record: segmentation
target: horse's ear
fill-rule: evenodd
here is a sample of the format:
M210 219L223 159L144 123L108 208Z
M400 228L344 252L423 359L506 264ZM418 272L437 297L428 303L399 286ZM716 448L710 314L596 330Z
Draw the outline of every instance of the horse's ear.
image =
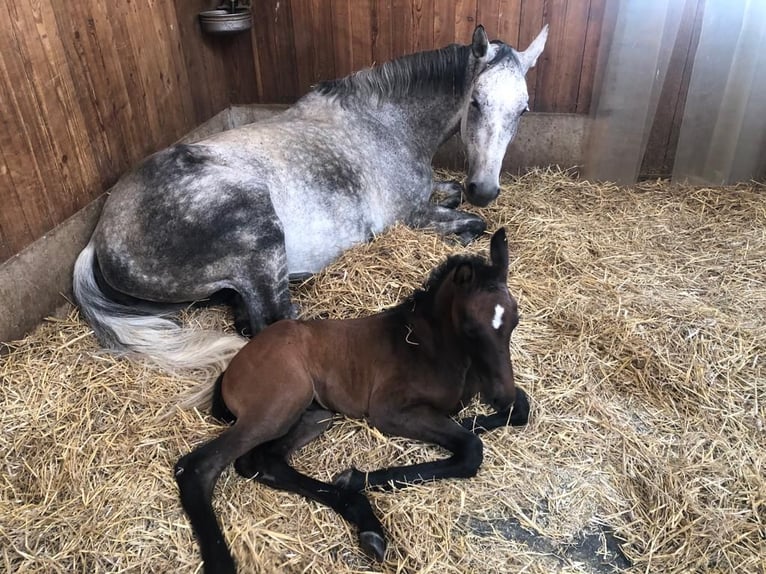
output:
M526 50L517 54L519 58L525 73L536 64L538 58L544 49L548 35L548 24L546 24L536 38L531 43Z
M473 282L474 276L474 272L473 265L468 262L462 262L455 270L453 278L455 284L460 287L468 286Z
M490 246L490 257L493 267L497 268L500 275L504 278L507 276L509 264L509 259L506 233L504 227L500 227L492 236Z
M488 52L489 42L487 35L483 26L479 24L475 29L473 35L471 48L474 56L479 59L485 58Z

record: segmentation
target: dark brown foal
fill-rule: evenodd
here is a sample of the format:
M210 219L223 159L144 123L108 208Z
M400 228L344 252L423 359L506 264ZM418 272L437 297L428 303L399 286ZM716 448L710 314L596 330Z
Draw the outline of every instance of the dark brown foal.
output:
M441 478L474 477L483 459L480 433L504 425L526 425L529 408L527 395L515 386L509 348L511 334L518 322L517 304L507 289L508 253L504 229L492 235L489 263L479 257L453 256L433 272L424 287L401 304L376 315L353 320L280 321L263 330L236 355L214 388L213 415L234 424L217 438L179 459L175 471L182 504L196 532L206 572L235 572L235 566L211 505L213 487L222 470L233 461L238 473L276 488L301 494L327 505L358 527L360 546L377 560L383 560L386 546L383 529L362 491L366 488L388 489ZM286 462L290 454L326 430L332 411L367 420L383 432L441 445L453 454L442 460L364 472L351 468L339 474L331 485L301 474ZM456 421L451 417L478 392L495 414Z

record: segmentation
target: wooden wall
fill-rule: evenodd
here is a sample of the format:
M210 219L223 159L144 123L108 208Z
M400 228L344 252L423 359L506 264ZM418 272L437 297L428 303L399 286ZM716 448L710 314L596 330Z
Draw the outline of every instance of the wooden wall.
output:
M0 1L0 227L0 263L46 233L107 189L121 173L145 156L165 146L234 101L253 102L256 98L252 43L248 35L225 41L203 38L198 29L196 13L211 6L210 0L122 0L108 3L101 0L36 0L32 2Z
M531 107L534 111L585 113L589 111L594 76L606 0L282 0L253 2L257 26L254 31L259 101L291 103L317 81L346 75L357 69L388 60L414 51L438 48L454 42L467 44L477 23L482 23L491 39L498 39L524 50L547 22L551 28L548 43L537 67L528 74Z

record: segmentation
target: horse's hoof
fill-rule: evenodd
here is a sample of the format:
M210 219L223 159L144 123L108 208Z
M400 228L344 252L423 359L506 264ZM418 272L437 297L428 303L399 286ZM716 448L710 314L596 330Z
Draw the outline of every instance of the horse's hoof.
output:
M363 490L365 486L365 474L352 467L336 475L333 479L333 484L341 488L355 492L359 492Z
M386 548L386 543L383 537L379 534L373 531L359 532L359 540L361 548L370 556L378 562L383 562Z

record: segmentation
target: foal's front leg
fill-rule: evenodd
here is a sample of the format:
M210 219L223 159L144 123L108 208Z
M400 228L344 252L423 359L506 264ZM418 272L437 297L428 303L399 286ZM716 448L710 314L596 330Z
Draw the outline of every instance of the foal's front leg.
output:
M385 433L436 444L443 447L453 453L450 457L438 461L387 468L365 473L353 468L347 470L336 476L334 483L340 486L358 491L368 487L386 490L411 484L445 478L467 478L475 476L483 459L483 444L477 436L447 416L429 407L419 407L399 412L392 416L384 418L371 416L370 422Z
M508 425L515 426L523 426L527 424L529 415L529 403L527 394L520 388L516 386L516 397L512 408L503 411L499 411L490 415L480 415L473 417L468 417L464 418L459 421L460 425L476 434L481 434L499 427Z

